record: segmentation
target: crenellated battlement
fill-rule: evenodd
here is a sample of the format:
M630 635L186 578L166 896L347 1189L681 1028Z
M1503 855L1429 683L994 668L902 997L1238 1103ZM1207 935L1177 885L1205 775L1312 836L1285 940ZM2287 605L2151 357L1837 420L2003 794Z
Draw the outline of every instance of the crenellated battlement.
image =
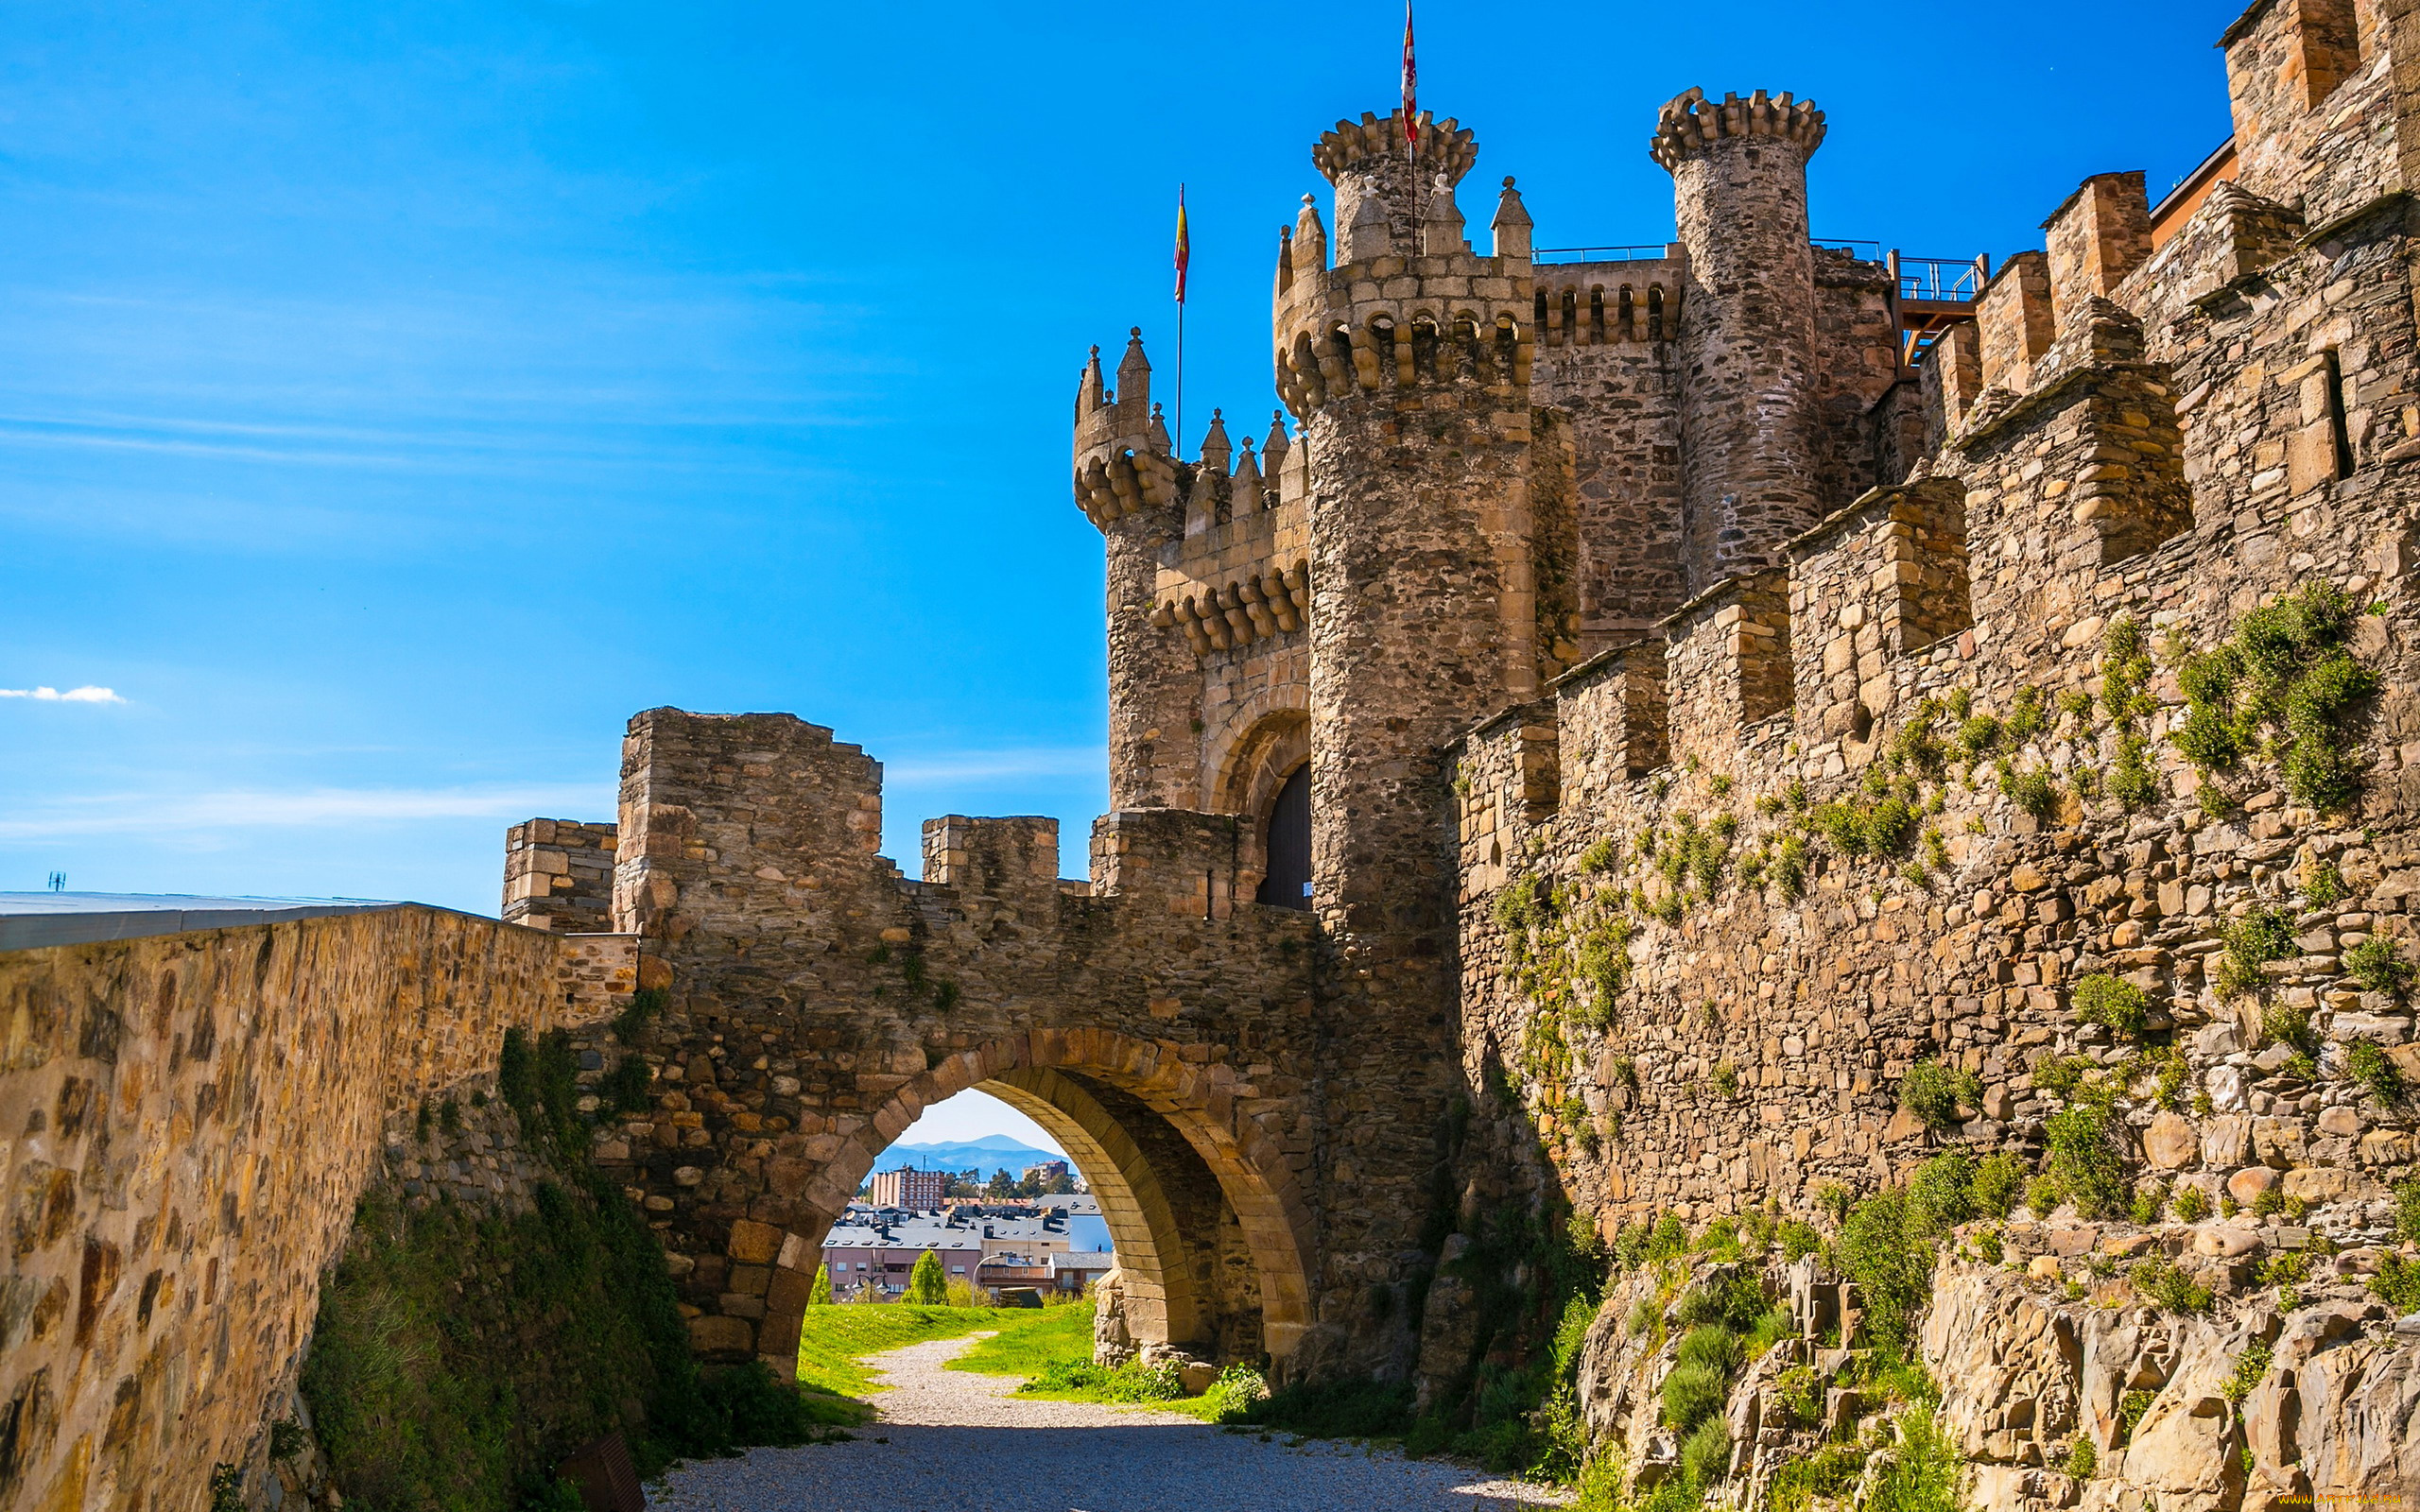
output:
M1416 134L1408 154L1403 112L1399 107L1383 118L1366 111L1357 121L1342 119L1320 137L1312 149L1312 161L1330 184L1340 186L1347 177L1409 158L1427 172L1443 174L1457 183L1477 161L1478 149L1473 131L1450 117L1441 122L1424 111L1416 121Z
M1289 257L1276 295L1273 319L1278 392L1292 414L1305 418L1334 396L1470 376L1486 387L1526 390L1534 346L1534 296L1527 247L1529 220L1511 180L1506 180L1495 218L1498 255L1479 256L1469 251L1449 186L1441 176L1423 225L1423 245L1416 255L1400 250L1379 224L1370 224L1334 267L1322 267L1307 254L1323 243L1315 207L1307 204L1289 244Z
M1760 138L1791 143L1808 157L1821 146L1826 132L1824 113L1810 101L1795 101L1790 91L1773 98L1761 89L1743 101L1737 94L1727 94L1720 103L1708 101L1703 89L1690 88L1661 108L1650 148L1651 158L1669 170L1687 158L1704 153L1728 141Z
M1665 259L1615 263L1561 264L1534 268L1531 326L1540 348L1579 347L1671 341L1679 335L1680 308L1686 277L1685 250L1675 246Z

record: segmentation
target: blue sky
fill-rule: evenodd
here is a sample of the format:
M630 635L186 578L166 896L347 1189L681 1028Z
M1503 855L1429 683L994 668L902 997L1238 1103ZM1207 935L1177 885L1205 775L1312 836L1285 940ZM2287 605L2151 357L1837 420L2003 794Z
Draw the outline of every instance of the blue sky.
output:
M0 696L0 891L65 871L74 889L402 897L493 912L503 827L528 815L609 818L623 720L650 705L797 711L887 762L889 847L912 866L919 820L944 812L1058 814L1068 873L1104 792L1098 539L1068 500L1066 424L1083 350L1143 323L1168 391L1168 239L1176 181L1188 181L1195 250L1186 391L1196 436L1213 403L1267 425L1266 299L1275 232L1316 180L1305 149L1326 123L1394 99L1399 11L1390 3L1105 8L512 4L61 6L12 5L0 48L0 690L110 688L121 702ZM2039 222L2086 172L2145 167L2157 196L2227 132L2219 34L2234 4L1920 9L1731 2L1679 28L1668 8L1429 5L1421 13L1423 103L1477 128L1481 158L1462 198L1477 230L1502 173L1517 173L1544 246L1661 241L1670 234L1668 181L1643 150L1657 104L1685 87L1792 89L1827 108L1832 134L1814 163L1815 232L1953 257L2039 245Z

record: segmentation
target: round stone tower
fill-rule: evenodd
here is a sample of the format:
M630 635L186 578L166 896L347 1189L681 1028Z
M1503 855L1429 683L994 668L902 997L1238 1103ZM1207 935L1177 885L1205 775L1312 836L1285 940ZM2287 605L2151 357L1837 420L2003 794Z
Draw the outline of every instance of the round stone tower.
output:
M1805 166L1825 134L1822 111L1787 94L1709 101L1693 88L1662 108L1650 153L1674 176L1677 227L1690 263L1680 316L1683 555L1689 593L1776 562L1782 542L1817 523L1823 513L1815 468L1815 290Z
M1397 1285L1427 1203L1425 1116L1441 1115L1455 1068L1454 885L1443 825L1452 800L1439 748L1478 719L1537 692L1537 626L1530 531L1531 286L1527 219L1507 180L1495 256L1472 253L1452 187L1477 155L1467 133L1428 127L1407 177L1401 124L1372 119L1325 135L1313 159L1339 193L1340 257L1328 266L1326 231L1309 197L1281 250L1272 317L1278 389L1302 426L1310 546L1309 687L1313 902L1336 949L1330 1056L1363 1086L1387 1083L1398 1095L1388 1122L1340 1120L1327 1157L1357 1194L1353 1215L1332 1214L1322 1294L1349 1310L1378 1289ZM1397 1314L1326 1315L1322 1338L1352 1369L1397 1368L1409 1336Z

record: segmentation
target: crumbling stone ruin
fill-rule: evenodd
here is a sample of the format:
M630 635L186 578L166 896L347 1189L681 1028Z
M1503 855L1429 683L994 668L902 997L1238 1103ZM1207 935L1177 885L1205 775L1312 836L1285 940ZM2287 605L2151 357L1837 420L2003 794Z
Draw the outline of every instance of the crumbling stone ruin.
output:
M699 1357L790 1366L821 1239L883 1148L933 1102L979 1085L1041 1120L1092 1177L1120 1253L1102 1348L1265 1362L1273 1380L1400 1386L1429 1444L1542 1443L1632 1496L1800 1508L1944 1464L1977 1508L2234 1508L2420 1487L2420 1189L2414 1181L2415 601L2420 9L2406 0L2261 0L2225 33L2233 139L2155 206L2140 172L2094 173L2004 265L1929 264L1810 242L1805 167L1829 128L1809 101L1687 92L1660 111L1648 147L1673 175L1678 242L1557 254L1506 177L1478 253L1457 198L1479 148L1456 121L1343 120L1314 146L1333 214L1306 196L1275 255L1271 343L1281 411L1258 441L1215 420L1192 458L1165 429L1139 332L1079 383L1073 492L1105 541L1112 811L1094 825L1085 881L1063 880L1051 819L930 819L918 879L879 855L880 767L792 715L644 712L630 723L615 823L533 820L511 833L504 942L558 938L566 994L506 1017L573 1024L596 1160L662 1238ZM212 1322L117 1282L140 1269L189 1298L198 1234L245 1258L251 1374L187 1422L183 1462L244 1461L299 1358L305 1317L326 1236L259 1258L233 1217L179 1198L167 1239L128 1215L116 1163L63 1115L7 1149L14 1247L3 1328L0 1507L133 1487L165 1439L143 1349L197 1349ZM0 958L11 1031L6 1108L93 1107L120 1151L193 1114L120 1042L59 1011L75 947ZM362 1073L342 1170L295 1200L350 1203L392 1116L434 1083ZM186 1139L222 1159L240 1135L205 1119ZM95 1005L143 990L124 972L78 990Z

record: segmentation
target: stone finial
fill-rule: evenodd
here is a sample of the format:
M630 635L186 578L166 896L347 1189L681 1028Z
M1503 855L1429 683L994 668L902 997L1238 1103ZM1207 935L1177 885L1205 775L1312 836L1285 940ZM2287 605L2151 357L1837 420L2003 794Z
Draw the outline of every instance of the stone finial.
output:
M1215 471L1215 475L1223 476L1228 473L1233 448L1223 425L1222 410L1214 408L1213 416L1201 444L1200 459L1205 472Z
M1290 448L1290 441L1282 409L1272 410L1272 420L1268 435L1260 446L1266 473L1272 477L1278 473Z
M1080 378L1077 408L1078 419L1103 406L1107 398L1099 347L1096 344L1090 348L1088 361Z
M1172 451L1169 434L1163 416L1161 404L1153 402L1148 431L1148 438L1153 450L1162 455L1170 455Z
M1313 195L1305 194L1302 200L1290 244L1293 268L1297 271L1323 271L1327 265L1327 234Z
M1240 441L1240 453L1236 458L1232 479L1232 510L1236 515L1257 512L1262 507L1263 477L1261 467L1253 453L1254 441L1248 433Z
M1453 178L1441 171L1434 177L1424 213L1422 230L1422 253L1430 256L1453 255L1468 251L1464 236L1464 217L1455 200Z
M1339 265L1357 263L1396 252L1394 231L1378 175L1374 172L1359 176L1351 222L1341 227L1338 255Z
M1139 327L1132 327L1127 348L1117 367L1117 398L1124 419L1121 423L1140 427L1148 414L1150 405L1150 366L1145 354Z
M1281 296L1289 289L1294 277L1293 255L1293 232L1291 227L1282 227L1274 274L1276 293Z
M1516 188L1513 177L1509 175L1503 179L1499 200L1491 227L1494 236L1494 254L1498 257L1511 256L1528 257L1531 254L1533 223Z
M1824 115L1811 101L1795 101L1789 91L1774 98L1759 89L1747 101L1731 93L1720 104L1709 102L1702 89L1691 88L1666 104L1659 112L1656 129L1651 142L1651 156L1668 170L1727 141L1755 137L1793 142L1810 158L1825 135Z

